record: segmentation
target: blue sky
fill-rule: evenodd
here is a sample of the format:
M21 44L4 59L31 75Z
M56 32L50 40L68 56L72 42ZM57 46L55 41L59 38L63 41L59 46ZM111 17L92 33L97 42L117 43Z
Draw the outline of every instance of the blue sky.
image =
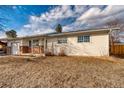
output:
M24 36L37 34L50 33L55 31L55 28L57 24L61 24L63 28L63 31L71 31L84 29L91 28L99 28L105 26L106 22L117 19L122 21L123 23L124 15L124 6L115 6L109 5L111 6L103 5L96 6L90 5L86 5L78 6L80 5L72 6L65 6L41 5L29 6L29 5L24 6L20 5L14 6L16 5L11 5L13 6L0 6L0 17L7 19L5 22L3 22L1 21L2 24L6 26L6 30L8 30L13 29L17 31L18 36ZM4 36L5 35L1 33L0 37Z
M47 12L48 11L54 7L56 6L45 6L47 5L41 6L35 5L33 6L29 5L25 5L21 6L21 5L16 6L12 5L14 6L2 6L1 5L2 9L0 9L0 16L1 14L3 18L4 17L8 19L8 23L7 21L6 24L5 24L8 29L14 29L18 31L21 27L24 27L22 26L29 23L29 21L30 16L39 16L43 13Z

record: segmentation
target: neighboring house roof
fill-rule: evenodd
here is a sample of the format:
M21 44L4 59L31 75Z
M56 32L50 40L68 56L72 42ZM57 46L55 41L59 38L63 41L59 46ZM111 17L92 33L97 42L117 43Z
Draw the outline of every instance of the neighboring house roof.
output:
M71 35L80 34L84 34L97 33L102 33L106 32L109 33L111 29L115 30L120 28L110 28L112 29L108 28L101 28L99 29L92 29L80 30L76 31L64 32L58 33L56 32L44 34L34 35L30 36L20 37L9 39L5 38L1 39L0 40L10 40L23 39L29 38L42 37L51 37L60 36Z
M0 44L3 45L7 45L7 43L3 42L0 41Z

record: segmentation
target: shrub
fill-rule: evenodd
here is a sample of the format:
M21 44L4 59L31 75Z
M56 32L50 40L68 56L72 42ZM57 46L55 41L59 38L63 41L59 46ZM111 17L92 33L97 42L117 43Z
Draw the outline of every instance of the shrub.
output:
M54 54L53 53L48 51L48 52L45 53L46 56L54 56Z

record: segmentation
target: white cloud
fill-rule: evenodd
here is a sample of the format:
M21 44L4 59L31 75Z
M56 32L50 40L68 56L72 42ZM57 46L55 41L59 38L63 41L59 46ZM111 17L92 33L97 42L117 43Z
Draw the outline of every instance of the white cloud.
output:
M111 20L115 20L115 18L119 19L120 20L124 20L123 16L124 14L124 6L108 6L104 8L102 7L104 6L74 6L74 8L73 10L71 6L59 6L47 12L40 15L39 17L35 16L31 16L29 22L29 24L23 25L25 26L21 29L20 34L24 33L28 35L37 34L45 33L54 32L54 28L57 24L63 20L66 20L66 18L76 18L76 20L75 21L64 26L63 27L63 31L70 31L83 29L88 28L92 28L99 27L103 25L107 22Z
M107 7L103 10L101 8L97 7L93 7L88 10L83 14L81 15L82 16L77 19L79 20L88 19L97 18L101 17L100 18L102 17L113 16L114 16L119 13L124 12L124 6L120 6L116 5L117 6L111 6L111 5Z
M18 8L16 6L12 6L13 10L14 9Z
M68 28L68 32L69 31L73 30L74 27L77 29L94 28L99 27L103 27L106 23L107 22L111 20L115 20L117 19L122 22L124 22L124 17L123 19L124 11L124 6L108 6L104 9L99 8L101 7L95 7L93 6L91 7L86 11L83 13L82 14L80 17L77 17L77 20L73 23L66 26L65 28Z
M23 35L23 33L25 33L24 36L27 32L27 35L35 34L39 34L44 33L54 32L54 29L57 24L62 20L66 18L73 17L71 18L76 17L77 17L85 10L86 10L85 6L75 6L75 9L73 10L72 11L71 6L59 6L53 9L48 12L41 14L42 15L38 17L36 16L31 16L29 22L29 24L24 25L24 26L18 34L21 35L19 34ZM28 33L33 32L30 34Z
M78 20L83 20L90 19L94 17L99 15L101 11L101 9L94 7L96 8L91 8L87 11L81 15L82 16L77 19Z
M6 34L5 33L0 31L0 38L5 38L6 36Z
M32 26L28 24L23 26L25 27L23 28L30 28Z

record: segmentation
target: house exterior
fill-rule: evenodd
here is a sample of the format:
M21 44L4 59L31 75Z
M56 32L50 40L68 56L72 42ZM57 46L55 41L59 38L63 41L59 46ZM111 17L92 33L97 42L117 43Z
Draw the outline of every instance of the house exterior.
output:
M44 54L53 55L59 55L76 56L109 56L110 53L109 52L110 49L109 44L109 35L110 31L120 29L116 28L112 28L114 29L98 29L90 30L74 31L70 32L54 33L41 35L31 36L24 37L20 37L13 39L7 39L7 54L18 55L46 55Z
M3 42L0 41L0 54L3 53L1 54L6 53L6 49L7 43Z

